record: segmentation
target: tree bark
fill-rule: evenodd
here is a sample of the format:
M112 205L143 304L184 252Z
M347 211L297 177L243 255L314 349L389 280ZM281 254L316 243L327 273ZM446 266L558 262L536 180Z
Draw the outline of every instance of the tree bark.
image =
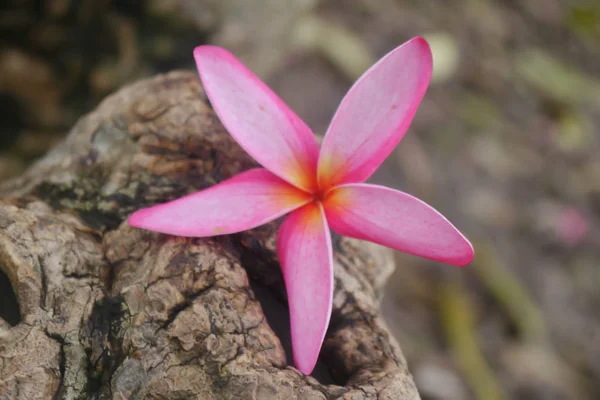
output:
M290 363L288 320L284 287L274 246L278 222L240 234L204 239L178 238L131 228L124 219L135 210L203 189L256 165L225 130L214 113L195 73L176 72L137 83L121 90L77 123L66 140L20 177L0 185L0 270L7 276L19 304L20 318L11 325L0 318L0 399L74 399L93 398L122 399L419 399L399 346L386 327L378 308L383 286L394 265L389 252L379 246L334 236L335 266L335 290L332 320L314 377L303 376Z

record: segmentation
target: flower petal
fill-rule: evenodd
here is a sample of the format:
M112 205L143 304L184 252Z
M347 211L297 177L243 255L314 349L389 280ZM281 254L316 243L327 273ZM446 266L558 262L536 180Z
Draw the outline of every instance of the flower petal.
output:
M334 117L323 141L318 166L318 180L321 188L327 189L338 184L363 182L371 175L391 152L406 132L427 89L432 71L432 58L429 46L423 38L416 37L390 52L373 66L356 82L343 99Z
M174 235L192 237L203 237L234 233L259 226L275 219L311 201L311 196L282 180L265 169L252 169L202 191L178 199L167 203L140 210L131 215L128 220L131 226Z
M327 329L331 315L333 294L333 263L331 238L322 206L312 203L295 211L286 218L279 230L277 248L286 285L290 313L291 333L295 366L303 373L307 375L314 369Z
M228 51L214 46L199 46L193 51L200 76L207 94L215 111L223 124L239 144L256 160L264 167L283 179L307 191L314 191L316 187L316 169L319 148L314 135L308 126L292 111L284 103L274 92Z
M346 184L333 189L328 193L324 206L328 222L333 230L342 235L375 242L408 253L458 266L466 265L472 261L474 254L471 244L444 216L422 201L405 193L381 186L365 184Z

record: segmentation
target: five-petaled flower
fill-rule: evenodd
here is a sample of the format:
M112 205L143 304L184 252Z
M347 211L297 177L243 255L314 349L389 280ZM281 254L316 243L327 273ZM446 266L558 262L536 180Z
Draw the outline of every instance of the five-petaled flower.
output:
M298 369L307 375L313 370L329 324L333 295L333 253L329 228L341 235L372 241L404 252L459 266L472 262L473 249L470 243L452 224L433 208L408 194L380 186L364 183L391 152L404 135L428 86L432 69L432 55L424 38L414 38L389 53L368 70L353 86L344 98L329 127L320 148L310 128L297 116L260 80L228 51L214 46L200 46L195 49L194 56L203 86L220 120L234 138L263 168L249 170L207 189L167 203L138 211L129 218L129 225L149 230L186 237L206 237L243 231L269 222L289 213L278 231L277 248L288 296L294 360Z

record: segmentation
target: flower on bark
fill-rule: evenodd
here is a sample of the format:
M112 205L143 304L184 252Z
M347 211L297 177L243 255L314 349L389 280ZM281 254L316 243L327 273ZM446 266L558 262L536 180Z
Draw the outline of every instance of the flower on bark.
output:
M194 51L195 61L205 90L218 117L235 140L263 167L249 170L207 189L167 203L136 211L128 220L131 226L179 236L204 237L235 233L262 225L288 214L278 231L277 248L288 296L292 342L295 366L303 373L310 374L315 366L330 319L333 295L333 253L329 228L341 235L370 241L408 253L458 266L466 265L473 260L473 248L467 239L441 214L420 200L405 193L381 186L364 183L392 151L405 134L430 81L432 64L430 48L424 39L417 37L394 49L363 74L344 97L327 131L320 149L312 131L275 93L228 51L214 46L199 46Z

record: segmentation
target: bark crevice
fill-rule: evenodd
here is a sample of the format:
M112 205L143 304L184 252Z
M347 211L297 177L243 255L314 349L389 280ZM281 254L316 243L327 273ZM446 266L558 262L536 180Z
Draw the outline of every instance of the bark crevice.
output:
M17 325L22 320L20 312L18 301L11 282L6 274L3 270L2 266L0 264L0 293L2 293L2 302L0 305L0 328L1 330L4 324L5 327Z

